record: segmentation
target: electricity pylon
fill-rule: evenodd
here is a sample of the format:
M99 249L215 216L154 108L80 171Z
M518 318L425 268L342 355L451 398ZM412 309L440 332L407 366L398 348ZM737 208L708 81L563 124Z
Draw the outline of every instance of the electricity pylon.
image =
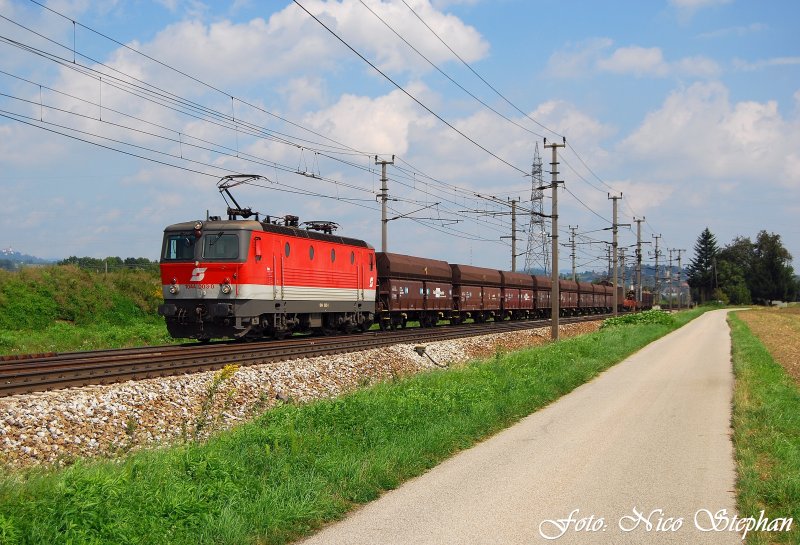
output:
M548 244L549 238L545 230L545 217L543 213L543 185L544 187L542 163L537 141L535 148L531 176L532 187L531 192L531 202L529 220L527 232L527 248L525 254L525 270L528 271L538 267L543 268L546 274L550 272L550 264Z

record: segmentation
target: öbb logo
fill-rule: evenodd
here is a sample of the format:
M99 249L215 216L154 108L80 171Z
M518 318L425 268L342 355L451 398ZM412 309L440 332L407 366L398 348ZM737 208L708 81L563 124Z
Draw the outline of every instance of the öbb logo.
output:
M203 268L197 267L192 270L192 275L189 282L201 282L204 278L205 272L208 268Z

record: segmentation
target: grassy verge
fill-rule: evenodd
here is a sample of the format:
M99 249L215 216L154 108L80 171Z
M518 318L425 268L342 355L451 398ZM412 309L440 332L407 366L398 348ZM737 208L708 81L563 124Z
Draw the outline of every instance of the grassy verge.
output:
M135 453L123 461L80 463L64 470L31 470L0 475L0 542L12 544L45 543L122 543L199 544L284 543L308 533L324 523L341 517L356 504L367 502L465 448L541 408L642 347L702 313L701 309L676 315L671 324L640 324L608 328L596 333L467 365L460 369L426 373L364 389L339 398L300 406L286 405L270 410L258 419L202 443L191 443L159 451Z
M50 266L24 269L18 272L0 271L0 354L11 354L72 351L105 348L115 348L172 342L168 335L162 318L157 315L156 310L161 298L160 280L157 273L144 271L124 270L106 274L90 272L73 266Z
M767 518L792 517L794 521L792 532L769 533L755 532L748 534L747 544L786 543L800 543L800 391L780 365L776 363L762 343L735 314L729 317L733 347L733 359L736 381L733 422L738 476L738 509L742 516L758 518L763 509Z
M126 325L98 324L78 326L68 322L57 322L42 329L32 330L0 331L0 354L23 354L95 350L169 344L179 342L170 337L163 321L157 322L144 321L138 324Z

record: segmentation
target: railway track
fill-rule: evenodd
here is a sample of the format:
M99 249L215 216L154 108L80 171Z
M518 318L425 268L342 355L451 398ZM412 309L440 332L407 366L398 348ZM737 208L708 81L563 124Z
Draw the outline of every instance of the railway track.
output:
M221 369L227 364L252 365L303 357L310 357L350 352L403 343L420 343L497 333L502 333L547 326L550 320L525 320L427 328L417 328L383 332L371 331L356 335L327 337L298 337L286 340L245 343L192 344L56 354L26 355L0 361L0 397L12 395L96 384L104 384ZM602 319L605 314L561 319L562 324Z

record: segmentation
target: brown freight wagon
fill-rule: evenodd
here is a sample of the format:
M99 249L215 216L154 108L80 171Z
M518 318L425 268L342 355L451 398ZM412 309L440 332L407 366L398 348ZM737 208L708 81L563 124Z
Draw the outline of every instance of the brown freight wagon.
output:
M378 290L377 319L382 329L404 327L408 321L419 321L423 327L435 325L439 319L448 319L452 310L452 273L449 265L443 261L390 253L376 252L376 261L378 276Z
M588 282L577 282L578 294L578 305L579 313L585 315L595 313L595 292L592 284Z
M534 302L533 277L528 274L514 272L500 271L503 285L502 290L503 314L504 318L519 319L523 319L529 317L532 313L535 307Z
M560 280L559 288L560 294L560 315L563 316L577 315L579 311L578 298L578 283L568 280Z
M596 313L601 314L605 312L605 305L606 307L605 296L606 290L605 286L597 284L593 284L594 294L594 304L593 304Z
M501 313L502 301L502 279L500 271L467 265L451 264L454 308L453 323L462 322L470 316L477 322L482 322L491 317L499 317Z
M551 316L551 306L552 280L548 276L534 276L535 315L541 318L545 318Z

